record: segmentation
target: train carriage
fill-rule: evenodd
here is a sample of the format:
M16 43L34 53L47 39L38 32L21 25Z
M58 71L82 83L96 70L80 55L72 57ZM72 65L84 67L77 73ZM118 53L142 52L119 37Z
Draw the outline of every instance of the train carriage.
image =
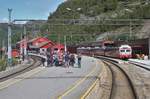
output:
M83 55L87 55L94 56L92 55L100 56L104 56L116 58L127 59L132 57L132 48L128 45L122 45L119 47L112 47L114 46L106 47L107 46L101 47L83 47L77 48L77 52L80 53L85 54Z

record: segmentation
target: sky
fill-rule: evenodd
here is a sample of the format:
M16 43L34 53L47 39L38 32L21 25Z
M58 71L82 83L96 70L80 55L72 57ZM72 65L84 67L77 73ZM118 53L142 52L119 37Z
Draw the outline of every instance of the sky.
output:
M58 5L67 0L0 0L0 22L7 22L8 20L8 8L12 8L13 9L12 14L12 20L15 19L45 19L45 21L48 17L50 12L52 13L53 12L57 9Z

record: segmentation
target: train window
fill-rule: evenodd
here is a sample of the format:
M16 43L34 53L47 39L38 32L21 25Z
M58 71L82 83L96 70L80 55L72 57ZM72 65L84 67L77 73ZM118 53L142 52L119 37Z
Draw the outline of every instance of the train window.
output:
M94 49L99 49L101 47L94 47Z
M59 49L56 48L53 50L57 51Z
M64 51L64 49L62 48L59 50Z
M116 45L113 43L104 43L104 46L109 47L114 47Z
M88 47L86 48L90 50L91 48L92 47Z
M130 50L126 50L126 52L130 52Z
M125 50L120 50L120 52L125 52Z

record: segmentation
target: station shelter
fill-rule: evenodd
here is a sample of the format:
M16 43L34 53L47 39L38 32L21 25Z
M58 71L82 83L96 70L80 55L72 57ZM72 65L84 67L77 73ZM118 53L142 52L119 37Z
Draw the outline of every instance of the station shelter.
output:
M32 39L28 41L28 47L30 51L35 51L41 53L45 53L48 49L53 47L54 45L54 43L52 41L45 37L39 37Z

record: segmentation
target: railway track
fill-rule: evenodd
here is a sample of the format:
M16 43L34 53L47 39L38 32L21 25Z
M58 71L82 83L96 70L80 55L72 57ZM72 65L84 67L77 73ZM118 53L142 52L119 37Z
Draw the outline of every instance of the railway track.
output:
M139 64L135 62L129 62L129 63L141 68L145 69L146 70L150 71L150 69L148 65L144 66L144 64ZM147 66L147 67L146 68L146 66Z
M33 63L28 67L24 69L14 73L10 75L6 76L2 78L0 78L0 82L2 82L9 79L17 76L18 75L22 74L35 68L41 65L41 61L40 63L39 58L31 57L33 61Z
M126 75L126 73L121 67L114 63L110 61L103 60L105 67L106 65L107 71L107 75L110 76L106 78L110 78L106 80L109 80L109 84L106 84L105 88L107 85L107 95L106 93L104 94L108 96L106 96L102 99L138 99L138 96L137 95L131 79L129 77L127 73Z

